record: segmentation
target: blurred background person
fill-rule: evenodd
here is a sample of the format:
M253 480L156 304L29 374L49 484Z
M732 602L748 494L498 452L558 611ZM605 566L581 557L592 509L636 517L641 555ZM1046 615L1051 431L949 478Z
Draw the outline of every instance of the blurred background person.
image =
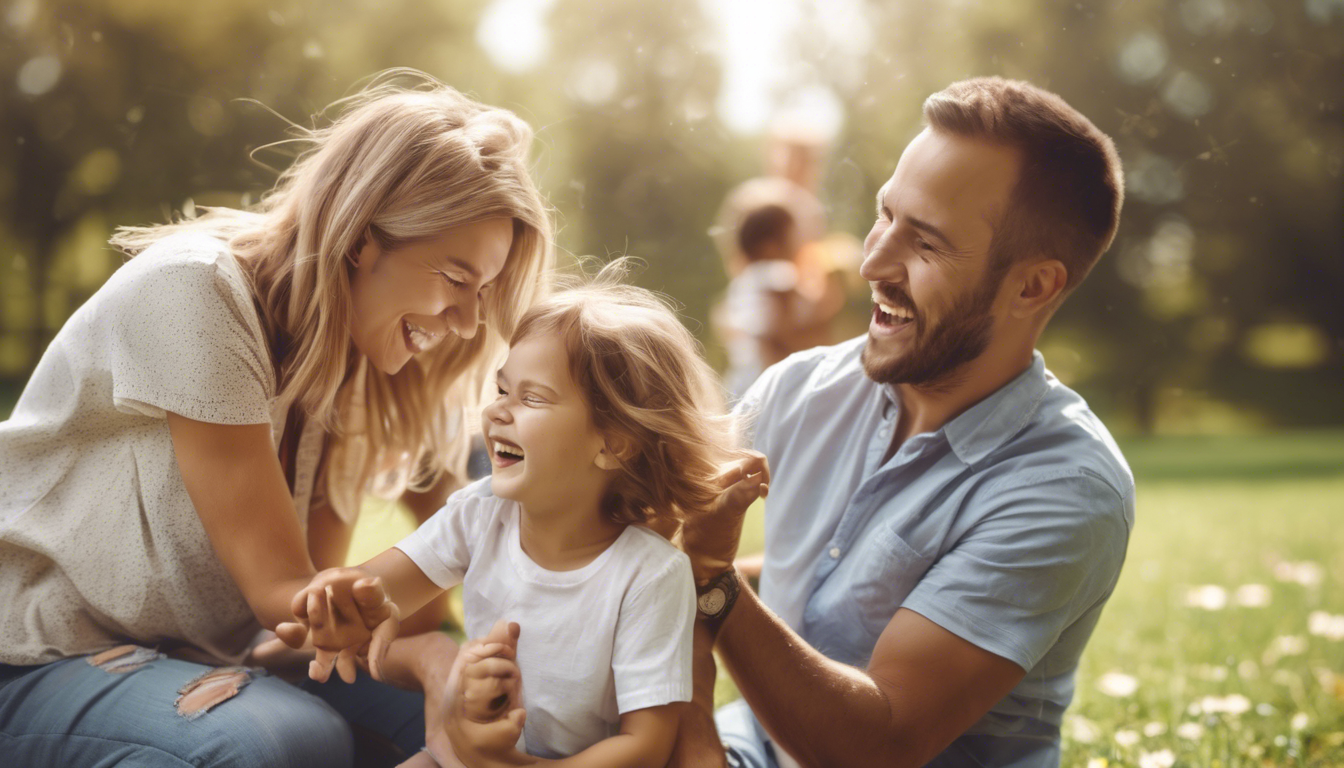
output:
M801 224L783 203L767 203L747 210L735 227L737 249L745 262L740 271L731 279L726 294L713 315L715 329L726 348L729 362L723 382L734 399L741 396L760 373L767 367L800 350L833 342L830 323L843 304L843 292L837 280L824 279L820 284L804 285L798 261L803 245Z

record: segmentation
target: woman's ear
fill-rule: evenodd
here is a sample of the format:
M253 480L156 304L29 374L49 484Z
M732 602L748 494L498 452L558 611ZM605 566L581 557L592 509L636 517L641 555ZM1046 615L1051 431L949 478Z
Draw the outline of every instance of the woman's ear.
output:
M347 255L347 260L351 266L357 269L362 265L373 265L381 255L381 248L378 242L378 238L374 237L372 231L365 231L356 242L354 247Z

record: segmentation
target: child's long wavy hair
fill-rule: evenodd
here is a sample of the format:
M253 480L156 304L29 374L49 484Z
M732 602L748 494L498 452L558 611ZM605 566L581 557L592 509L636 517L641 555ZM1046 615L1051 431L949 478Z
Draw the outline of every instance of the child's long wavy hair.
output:
M110 242L132 257L166 235L197 230L225 239L250 279L276 367L280 402L299 407L331 434L325 466L327 498L347 518L376 479L386 493L398 492L410 483L428 485L466 454L463 411L476 411L486 382L521 315L539 296L552 263L552 218L526 167L533 133L527 124L508 111L483 105L422 73L402 69L378 74L360 93L331 105L341 113L327 128L296 129L307 146L253 211L214 208L199 218L165 225L120 228ZM468 341L452 335L390 376L379 372L353 347L350 334L352 257L370 236L385 249L394 249L454 228L497 217L513 220L513 241L503 270L481 301L486 328Z
M720 492L716 479L726 462L746 455L735 448L735 420L723 412L723 393L716 377L703 358L700 345L666 302L650 291L621 283L631 267L629 258L610 262L592 279L559 278L557 287L564 288L531 308L519 321L510 344L545 333L558 333L566 345L571 375L588 403L595 428L607 438L621 470L603 504L602 513L619 524L649 524L671 539L684 516L704 511Z

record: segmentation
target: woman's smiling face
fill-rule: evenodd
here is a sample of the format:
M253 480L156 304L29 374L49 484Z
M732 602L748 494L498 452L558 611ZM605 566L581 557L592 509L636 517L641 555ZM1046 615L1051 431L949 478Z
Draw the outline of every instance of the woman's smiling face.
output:
M400 370L414 355L435 347L451 332L465 339L473 338L480 324L480 299L503 268L513 241L513 221L498 217L452 228L440 234L393 249L384 249L370 236L356 256L351 281L352 310L351 337L356 347L376 369L390 375Z

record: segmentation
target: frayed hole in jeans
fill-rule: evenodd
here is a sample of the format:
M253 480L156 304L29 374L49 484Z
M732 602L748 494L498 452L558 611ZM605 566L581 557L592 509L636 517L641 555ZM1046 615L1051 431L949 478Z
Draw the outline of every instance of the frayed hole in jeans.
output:
M133 645L122 645L88 657L88 664L114 674L122 674L134 671L148 663L165 657L156 650Z
M225 701L233 697L253 679L253 671L243 667L223 667L204 673L182 687L175 702L176 712L189 720L199 717Z

